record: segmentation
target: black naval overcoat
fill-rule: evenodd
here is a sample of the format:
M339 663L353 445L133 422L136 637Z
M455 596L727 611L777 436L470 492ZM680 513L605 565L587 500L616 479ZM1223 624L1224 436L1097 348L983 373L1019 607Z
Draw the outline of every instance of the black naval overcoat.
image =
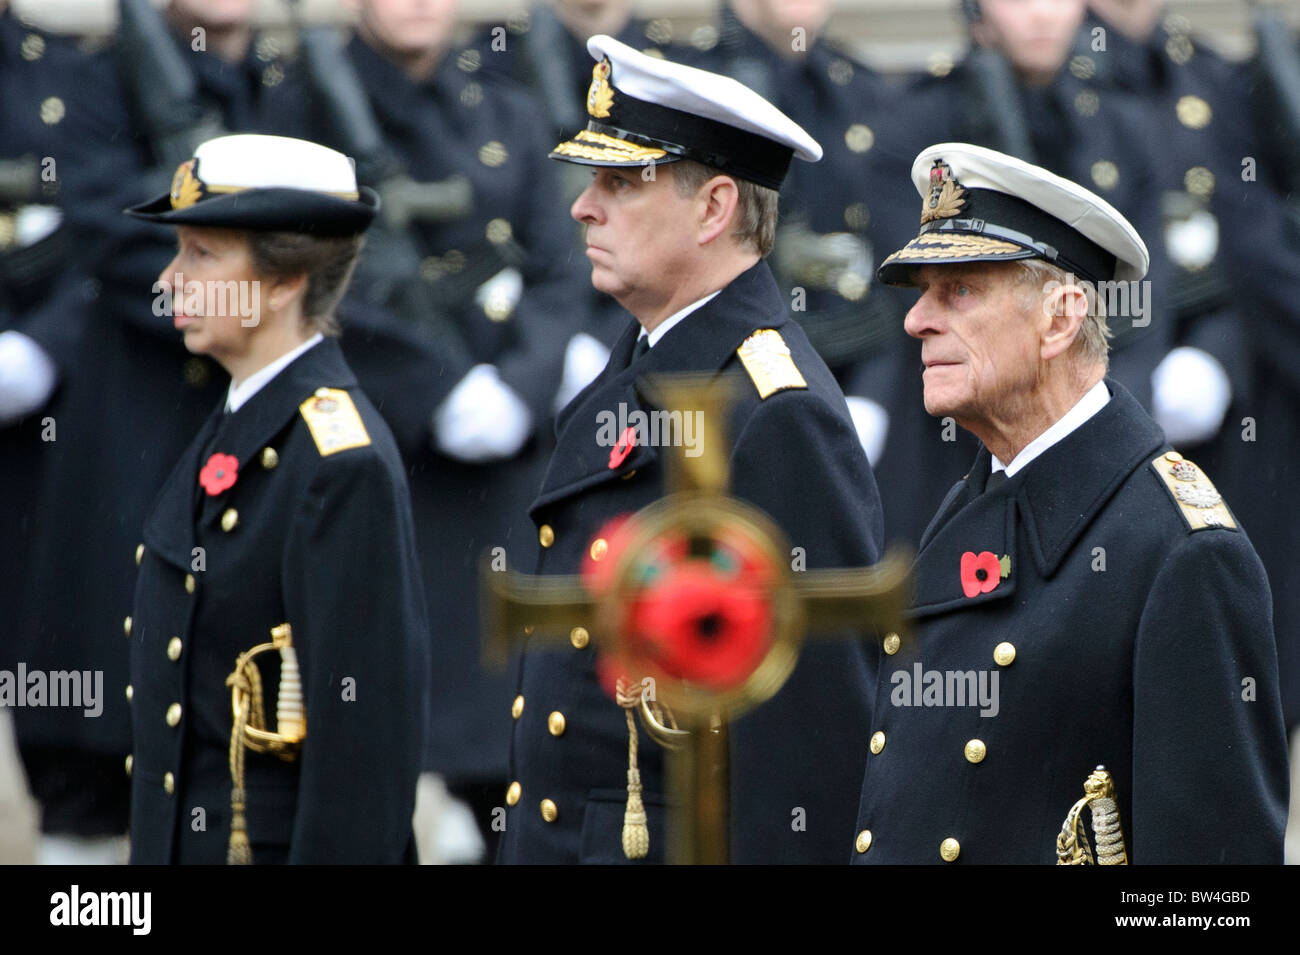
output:
M1287 802L1286 755L1267 580L1246 534L1232 526L1205 526L1203 514L1231 523L1231 515L1199 468L1180 466L1184 481L1169 473L1181 459L1170 451L1161 431L1123 387L1107 379L1112 398L1102 410L1001 486L985 492L991 457L982 447L969 474L951 490L925 534L915 563L914 634L893 652L882 642L870 748L854 844L843 847L856 863L1053 863L1060 827L1092 769L1103 764L1113 775L1131 863L1281 863ZM963 587L963 554L1008 558L1006 575ZM969 673L983 681L985 705L975 705L947 689L947 674ZM925 695L930 670L944 675L945 694Z
M540 574L576 574L597 533L611 518L636 511L663 496L663 466L656 448L638 446L616 467L610 468L610 448L598 443L599 412L653 408L643 393L645 377L672 372L735 374L739 399L729 422L731 492L770 514L794 546L805 548L808 567L868 565L880 556L882 522L875 484L839 387L798 326L791 322L767 264L759 262L669 332L633 368L628 366L640 326L630 325L615 347L607 368L560 414L558 443L543 486L530 511L543 544L537 566ZM850 836L870 708L871 672L861 640L808 646L790 680L772 700L732 724L731 858L738 862L843 862L843 844ZM508 807L499 860L514 863L624 863L621 841L628 767L628 730L624 713L598 684L593 642L578 637L561 650L529 650L522 659L515 702ZM755 330L777 329L808 387L777 391L764 400L742 370L736 350ZM649 860L664 859L664 811L661 750L640 731L639 756L651 841Z
M225 683L240 653L271 639L271 627L290 622L301 674L306 715L304 748L294 763L266 754L246 752L247 829L254 861L397 863L412 853L411 817L426 728L429 661L428 630L406 480L390 431L358 386L335 341L328 338L302 354L232 415L218 409L179 461L146 521L130 636L132 731L131 859L136 863L224 863L229 835L232 780L229 759L232 723L231 692ZM233 455L238 464L234 485L214 495L200 484L199 475L213 453ZM268 724L273 727L280 660L275 653L259 657ZM195 569L198 547L207 569Z

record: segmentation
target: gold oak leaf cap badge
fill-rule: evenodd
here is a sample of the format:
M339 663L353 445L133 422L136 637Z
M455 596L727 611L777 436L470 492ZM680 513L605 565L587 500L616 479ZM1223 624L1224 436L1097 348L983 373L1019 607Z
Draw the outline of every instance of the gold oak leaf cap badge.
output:
M204 192L202 182L196 175L196 159L190 159L180 164L173 178L170 194L170 202L173 209L183 209L192 206L202 198Z
M930 181L929 197L924 201L921 217L921 224L940 219L952 218L960 214L966 203L965 190L954 176L948 164L941 159L936 159L929 173Z
M592 81L589 87L587 98L587 108L590 115L596 118L607 118L610 114L614 98L613 89L609 82L609 76L611 68L609 58L606 56L596 63L592 72Z

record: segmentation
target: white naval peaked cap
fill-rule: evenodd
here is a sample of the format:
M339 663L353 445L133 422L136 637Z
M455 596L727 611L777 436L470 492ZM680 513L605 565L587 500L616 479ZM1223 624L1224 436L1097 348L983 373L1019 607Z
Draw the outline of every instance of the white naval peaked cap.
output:
M643 166L692 159L769 188L779 189L793 157L814 162L822 157L822 148L810 134L762 96L730 77L647 55L603 33L588 39L588 50L597 61L587 96L588 127L552 150L551 158L595 166Z
M157 222L250 229L256 231L294 231L316 234L354 234L365 230L378 208L378 196L370 189L358 186L353 161L342 153L311 141L271 135L234 134L205 141L196 148L193 158L178 166L169 194L127 210L129 215Z
M1007 154L967 143L946 143L929 146L916 157L910 174L922 199L921 234L885 259L877 272L882 282L897 285L909 284L912 267L924 264L1041 258L1084 280L1094 281L1131 281L1143 278L1150 264L1148 249L1133 225L1106 200L1076 183Z

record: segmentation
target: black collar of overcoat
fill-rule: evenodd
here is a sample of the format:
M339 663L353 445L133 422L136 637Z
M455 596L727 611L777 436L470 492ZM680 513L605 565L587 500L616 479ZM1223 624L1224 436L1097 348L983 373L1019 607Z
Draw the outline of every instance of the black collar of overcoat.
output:
M1125 388L1108 378L1111 400L1091 418L994 491L983 493L991 470L991 453L981 445L969 474L950 491L922 537L913 570L915 586L911 615L920 617L984 603L1002 601L1014 594L1030 560L1039 578L1051 578L1078 539L1128 479L1166 445L1163 432ZM991 591L967 598L961 586L961 554L986 552L1010 559L1010 573Z
M600 442L600 412L617 412L621 401L629 413L657 409L648 392L647 380L658 374L717 374L732 360L741 344L758 329L780 329L788 322L780 291L766 262L761 260L722 289L714 298L673 328L631 368L627 367L640 332L640 325L633 321L613 347L607 366L556 418L558 442L539 495L529 510L534 516L548 505L651 464L658 455L653 447L637 446L617 468L609 468L611 447Z
M239 486L239 477L232 487L214 496L199 487L199 473L212 452L235 456L240 474L257 464L261 451L297 417L300 404L321 387L345 389L357 386L357 380L345 362L337 340L328 337L295 359L234 413L228 416L218 442L208 451L208 446L223 425L225 397L211 414L170 475L144 525L144 541L148 549L181 568L190 567L200 528L216 523L227 506L229 497Z

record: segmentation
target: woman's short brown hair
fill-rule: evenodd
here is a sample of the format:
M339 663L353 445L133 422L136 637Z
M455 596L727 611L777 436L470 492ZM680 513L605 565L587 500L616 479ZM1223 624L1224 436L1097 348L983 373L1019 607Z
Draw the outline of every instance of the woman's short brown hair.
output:
M286 278L305 273L307 280L303 301L303 317L312 329L327 335L339 335L340 328L334 312L346 290L364 242L364 236L325 237L293 232L251 232L248 237L253 266L257 272L271 278Z

